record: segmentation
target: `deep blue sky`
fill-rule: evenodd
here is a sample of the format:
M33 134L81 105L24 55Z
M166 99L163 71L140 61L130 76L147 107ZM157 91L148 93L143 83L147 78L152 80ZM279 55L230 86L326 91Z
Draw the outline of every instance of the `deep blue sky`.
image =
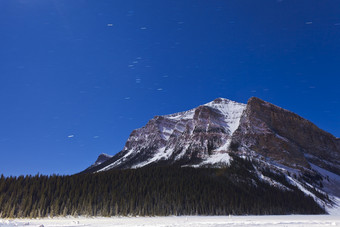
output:
M332 0L211 0L207 1L179 0L108 0L73 0L1 0L0 6L0 173L7 175L34 174L72 174L80 171L92 164L100 153L114 154L121 150L131 131L144 125L154 116L173 113L189 109L221 97L244 103L253 95L292 111L310 120L320 127L336 136L340 137L340 78L340 2Z

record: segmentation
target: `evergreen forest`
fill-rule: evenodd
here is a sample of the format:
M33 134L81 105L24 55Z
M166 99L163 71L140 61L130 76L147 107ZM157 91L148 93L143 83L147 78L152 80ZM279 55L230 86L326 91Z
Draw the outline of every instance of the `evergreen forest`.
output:
M285 182L281 183L288 186L288 190L279 189L259 180L252 170L252 163L248 160L236 159L228 168L187 168L172 166L152 166L136 169L114 170L92 174L80 174L69 176L60 176L56 175L46 176L42 175L11 177L0 176L0 214L2 218L28 217L32 218L41 217L65 216L69 215L76 216L80 215L87 216L154 216L177 215L246 215L251 214L255 215L288 214L318 214L326 212L311 198L307 196L295 187ZM284 177L277 176L281 181L285 181Z

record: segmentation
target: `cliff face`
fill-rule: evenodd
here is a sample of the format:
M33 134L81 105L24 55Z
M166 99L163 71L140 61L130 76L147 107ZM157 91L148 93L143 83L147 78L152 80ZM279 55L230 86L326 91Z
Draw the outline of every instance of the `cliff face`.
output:
M253 151L265 157L290 167L297 168L310 168L308 161L330 171L340 174L340 140L332 135L320 129L309 121L287 110L281 108L257 98L252 98L248 101L246 109L240 120L240 124L233 136L232 143L238 145L240 150L247 151Z

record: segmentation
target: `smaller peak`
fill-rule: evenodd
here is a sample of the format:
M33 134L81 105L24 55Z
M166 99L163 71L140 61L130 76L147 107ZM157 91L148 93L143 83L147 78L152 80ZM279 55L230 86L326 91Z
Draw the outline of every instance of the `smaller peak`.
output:
M97 166L103 163L113 157L112 155L104 154L106 153L101 153L98 157L95 163L93 165L92 164L90 168L93 167Z
M114 156L104 153L102 153L98 156L101 157L109 157L110 158Z

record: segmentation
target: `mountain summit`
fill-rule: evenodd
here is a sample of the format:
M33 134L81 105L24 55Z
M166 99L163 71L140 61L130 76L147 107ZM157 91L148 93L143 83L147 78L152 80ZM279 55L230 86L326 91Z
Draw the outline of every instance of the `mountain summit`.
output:
M340 139L320 129L316 125L294 113L252 96L245 105L223 98L218 98L208 103L187 111L161 116L156 116L143 127L132 131L122 151L111 157L106 158L103 162L98 162L82 172L99 172L114 169L140 168L146 166L168 166L173 165L185 167L212 167L216 168L227 167L237 158L251 160L255 172L262 180L275 185L283 185L272 177L267 171L277 174L283 174L286 181L298 187L304 192L325 203L332 204L340 194ZM324 200L328 196L337 196L332 199Z
M115 168L137 168L152 164L158 163L164 165L173 164L177 164L189 166L222 165L227 165L230 160L228 153L229 146L234 132L238 128L242 114L246 108L246 104L238 103L227 99L219 98L213 101L190 110L173 114L161 116L156 116L152 119L143 127L132 132L125 145L122 151L106 162L101 165L88 169L92 171L103 171Z
M246 105L222 98L218 98L213 101L190 110L173 114L161 116L156 116L143 127L132 131L122 151L102 162L97 162L87 170L92 172L108 170L114 168L137 168L152 164L158 163L163 165L176 164L195 167L217 165L227 165L230 161L229 152L241 154L247 156L268 158L289 167L300 169L309 168L311 163L333 172L340 174L340 139L320 129L312 123L296 114L255 97L251 97Z

